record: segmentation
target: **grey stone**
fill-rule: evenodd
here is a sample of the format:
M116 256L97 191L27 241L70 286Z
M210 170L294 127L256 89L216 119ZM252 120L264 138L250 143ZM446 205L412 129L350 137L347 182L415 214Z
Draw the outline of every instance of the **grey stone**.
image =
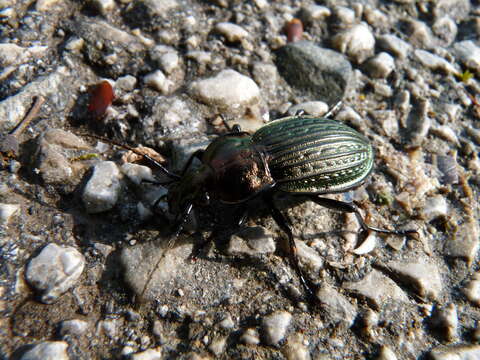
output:
M277 311L266 316L262 320L262 336L264 339L266 344L274 346L278 346L281 341L283 340L286 335L287 331L292 319L292 315L288 312L284 311Z
M316 295L319 301L321 307L328 320L336 324L340 323L348 327L352 326L357 314L356 307L351 304L349 300L328 284L324 284L317 292Z
M447 216L448 212L448 205L447 201L445 197L441 195L431 197L427 198L424 206L421 212L423 217L428 221L432 220L439 217L443 217Z
M468 282L466 284L462 291L468 300L473 304L478 307L480 307L480 273L475 273L472 277L472 279Z
M170 93L173 89L173 82L166 78L164 74L161 70L157 70L147 75L144 78L144 80L145 84L165 95Z
M454 341L457 337L458 317L456 307L455 305L451 303L443 307L437 308L433 313L431 319L431 324L435 327L439 329L443 338L448 341Z
M457 59L463 64L467 67L475 71L480 72L480 47L476 45L474 41L470 40L458 42L453 45L454 53Z
M373 55L375 46L375 39L367 24L363 23L360 23L349 28L334 36L332 43L335 48L342 53L345 54L354 61L359 64L363 63L367 58Z
M247 328L240 337L240 342L241 342L248 345L257 345L261 342L260 341L259 335L257 330L253 328Z
M455 345L453 346L440 346L435 348L430 351L429 355L432 360L476 360L480 358L480 345Z
M19 359L22 360L68 360L69 358L67 352L68 344L63 341L47 341L35 345L29 350L23 354Z
M355 282L346 282L342 284L342 287L367 299L376 309L380 309L384 304L392 301L408 303L409 299L402 289L395 284L391 279L387 277L377 270L373 270L365 276L362 280Z
M77 337L85 334L89 327L89 323L86 321L78 319L71 319L73 320L68 320L62 321L60 325L59 332L62 337L66 336L70 336Z
M239 42L249 37L249 33L245 29L240 26L233 23L226 22L222 22L215 25L215 31L221 34L226 38L228 42Z
M68 183L73 177L74 173L69 161L63 154L58 147L51 145L40 137L36 154L36 168L45 183L50 184L57 184Z
M82 196L82 200L88 213L97 213L107 211L113 208L117 202L122 185L121 184L121 174L116 164L110 161L103 161L94 166L92 175L85 186Z
M303 241L299 240L294 240L297 248L297 255L301 266L307 268L317 274L319 270L323 268L324 262L324 258L320 256L316 250L309 246Z
M458 70L451 64L440 56L436 55L424 50L418 49L414 51L415 58L423 65L427 67L432 70L437 70L442 71L448 74L457 74Z
M48 304L55 302L60 296L76 284L83 271L85 264L85 260L82 254L72 247L61 247L53 243L50 243L42 249L40 253L30 261L27 267L25 277L29 284L37 291L41 294L41 301Z
M468 265L471 265L476 257L479 247L480 238L479 233L478 222L474 218L470 218L458 228L453 237L447 239L444 250L445 254L451 257L464 259Z
M407 28L408 39L409 43L417 47L424 48L433 48L433 41L431 31L428 25L421 21L411 19L406 22Z
M229 242L228 253L234 255L242 255L253 256L263 254L267 254L275 252L276 246L272 233L260 226L248 227L243 229L234 235L232 235Z
M325 102L332 106L342 99L346 91L352 86L351 82L353 79L351 65L343 55L332 50L319 47L312 42L304 41L293 42L288 44L277 51L276 64L280 73L291 86L302 92L306 92L312 97Z
M412 48L410 44L394 35L387 34L380 36L377 39L379 47L397 57L403 59L407 57Z
M424 298L432 300L438 300L443 289L442 280L438 267L434 263L430 263L420 258L417 262L408 262L392 261L387 264L387 268L395 274L406 285L414 288L418 295Z
M442 40L442 45L446 46L450 46L453 42L457 36L458 30L457 26L455 22L452 18L448 16L444 16L444 17L437 19L432 26L432 29L435 35Z
M468 0L439 0L434 3L433 14L436 19L441 18L447 15L451 17L455 22L459 23L463 20L469 15L471 8L471 2Z
M324 102L320 101L307 101L309 102L305 102L292 106L288 111L288 115L294 116L297 112L301 110L305 111L306 114L314 116L318 116L320 117L324 115L329 111L328 106L329 105Z
M371 77L378 78L384 78L388 77L395 67L395 61L390 54L382 52L366 61L364 66L367 72Z
M224 353L227 343L227 337L223 336L219 336L219 337L213 339L208 348L216 357L220 356Z
M4 68L11 65L15 65L20 63L24 61L24 60L28 55L28 50L15 44L11 43L2 43L0 46L0 68Z
M57 145L63 148L69 149L82 150L87 150L91 148L84 140L72 133L61 129L50 129L42 134L44 140L50 144Z

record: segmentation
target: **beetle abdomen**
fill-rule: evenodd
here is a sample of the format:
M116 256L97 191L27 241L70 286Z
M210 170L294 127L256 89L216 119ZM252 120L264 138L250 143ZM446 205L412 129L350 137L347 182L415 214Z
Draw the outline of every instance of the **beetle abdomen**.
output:
M262 147L266 153L271 174L279 189L288 192L304 192L329 193L346 191L362 184L372 170L373 164L373 150L366 138L353 129L337 121L324 118L300 116L293 116L274 121L259 129L253 136L253 143Z

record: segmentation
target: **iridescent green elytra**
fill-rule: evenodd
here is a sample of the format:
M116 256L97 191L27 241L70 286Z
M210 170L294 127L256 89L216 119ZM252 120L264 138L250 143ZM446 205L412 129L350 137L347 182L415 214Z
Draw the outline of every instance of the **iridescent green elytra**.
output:
M365 137L353 129L337 121L324 118L304 116L293 116L274 121L259 129L252 137L254 144L262 149L267 155L267 160L272 177L275 181L279 190L290 192L313 192L321 194L346 191L362 184L373 168L373 149Z

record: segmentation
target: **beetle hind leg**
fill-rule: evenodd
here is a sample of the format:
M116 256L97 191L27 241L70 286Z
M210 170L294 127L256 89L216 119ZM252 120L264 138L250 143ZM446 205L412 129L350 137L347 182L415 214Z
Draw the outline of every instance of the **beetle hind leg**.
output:
M321 206L334 210L350 213L354 213L364 233L370 231L387 234L400 235L400 236L417 234L417 230L390 230L377 228L367 224L360 213L358 207L354 203L341 201L328 198L324 198L319 196L315 194L310 194L309 197L312 201Z
M292 230L288 224L289 223L286 216L277 208L271 195L267 195L265 199L270 209L272 217L281 230L287 234L290 248L289 257L291 265L294 269L299 277L300 281L306 292L308 301L313 303L316 298L315 293L315 287L305 276L299 265L297 250Z

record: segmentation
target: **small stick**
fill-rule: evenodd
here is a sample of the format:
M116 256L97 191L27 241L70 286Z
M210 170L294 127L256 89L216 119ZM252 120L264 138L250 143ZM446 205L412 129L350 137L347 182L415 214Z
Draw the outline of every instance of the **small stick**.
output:
M37 115L42 105L45 101L45 99L41 96L36 96L35 101L33 105L27 114L19 123L14 129L9 132L9 134L14 136L16 137L22 133L29 124Z

